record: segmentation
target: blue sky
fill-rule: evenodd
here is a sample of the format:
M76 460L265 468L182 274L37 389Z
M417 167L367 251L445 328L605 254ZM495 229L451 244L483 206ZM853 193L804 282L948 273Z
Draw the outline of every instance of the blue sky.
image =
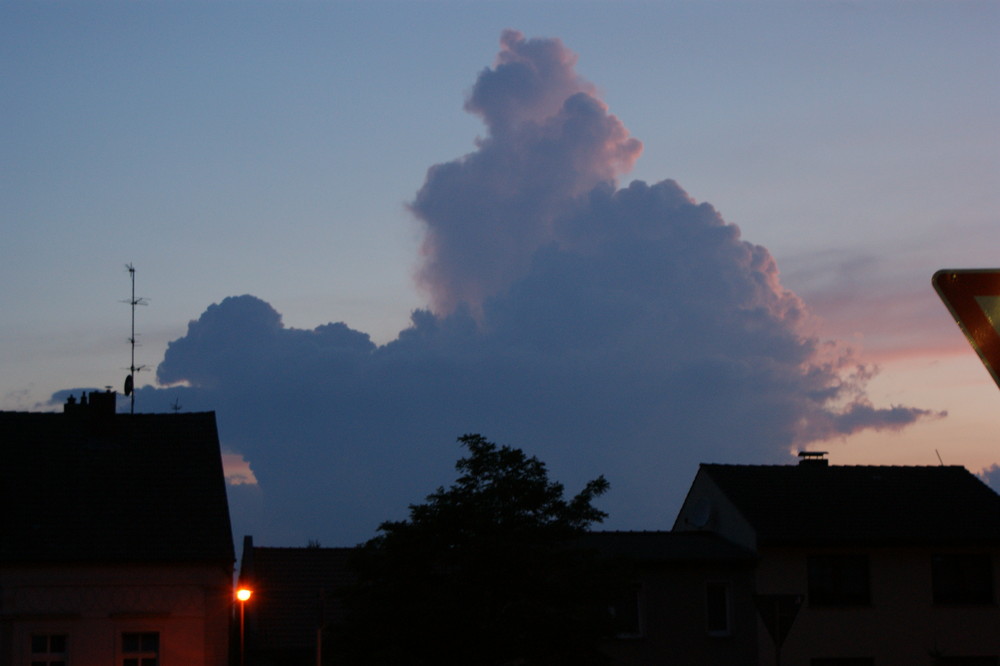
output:
M810 445L830 450L834 463L935 464L937 456L977 471L996 464L998 392L929 286L938 268L996 266L1000 167L1000 6L991 2L593 2L272 2L5 3L0 9L1 211L4 232L0 252L0 409L47 409L51 394L75 387L120 385L129 362L128 262L137 267L137 294L150 300L138 313L140 384L153 382L168 345L188 335L188 323L227 297L251 294L279 312L285 328L308 330L337 321L383 345L411 326L411 312L432 305L432 293L414 283L428 226L407 209L425 184L428 168L473 153L490 130L463 106L480 73L494 64L503 29L514 28L529 38L555 38L578 57L574 70L643 149L630 171L616 174L618 186L671 179L774 258L782 283L808 307L815 336L855 347L858 358L880 370L864 383L864 397L876 410L901 406L949 416L921 419L901 429L862 429ZM458 451L450 449L408 490L410 502L442 483ZM552 450L555 476L589 478L600 473ZM251 459L249 444L225 440L238 408L229 405L220 416L224 444ZM206 393L180 400L209 410L225 400ZM317 535L274 529L272 539L298 542ZM359 534L331 532L324 542Z

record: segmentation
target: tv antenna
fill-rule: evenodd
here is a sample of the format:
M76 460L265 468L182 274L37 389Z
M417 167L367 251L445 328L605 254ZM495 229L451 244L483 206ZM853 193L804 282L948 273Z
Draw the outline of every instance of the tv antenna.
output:
M131 399L130 406L130 414L134 414L135 399L134 386L134 376L136 372L146 369L145 366L136 366L135 361L136 333L135 335L135 311L137 305L147 305L148 303L145 298L136 298L135 293L135 267L130 263L125 266L130 274L131 282L131 298L124 302L131 305L131 334L128 339L131 347L131 362L129 368L129 375L126 377L124 385L124 394Z

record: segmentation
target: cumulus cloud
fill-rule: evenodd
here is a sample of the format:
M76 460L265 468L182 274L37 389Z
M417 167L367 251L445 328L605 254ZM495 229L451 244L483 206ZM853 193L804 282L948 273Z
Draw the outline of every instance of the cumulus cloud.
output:
M425 233L418 279L431 301L392 342L378 347L364 334L340 322L306 330L285 327L276 309L252 295L232 297L210 306L167 351L156 377L166 388L141 388L138 402L148 409L166 408L179 396L186 409L216 409L224 444L249 460L263 496L256 532L267 543L304 543L308 537L339 545L368 538L382 519L403 517L406 507L451 478L459 434L474 431L538 455L568 487L605 473L613 489L601 505L610 513L610 528L667 529L699 462L785 463L790 449L872 428L901 428L933 413L904 406L874 407L864 391L872 372L840 345L814 338L807 306L782 285L776 264L767 249L749 242L709 204L697 202L675 182L617 184L642 149L574 69L576 58L558 39L529 39L507 30L495 64L481 73L465 106L484 120L487 132L470 155L432 167L410 207Z
M495 67L482 71L465 107L485 121L489 134L478 142L477 151L457 160L432 167L410 210L424 223L423 262L417 280L429 290L435 312L448 313L462 303L477 308L485 298L503 291L526 269L535 251L552 240L554 222L581 203L580 198L599 183L608 182L631 167L643 148L595 95L593 87L574 72L576 57L557 40L525 39L519 32L504 31Z
M983 482L990 486L994 491L1000 493L1000 465L994 464L980 471L979 475Z

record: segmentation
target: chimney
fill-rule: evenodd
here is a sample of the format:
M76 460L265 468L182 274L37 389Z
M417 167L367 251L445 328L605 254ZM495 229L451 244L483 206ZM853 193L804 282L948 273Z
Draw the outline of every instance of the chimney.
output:
M80 407L77 403L77 399L73 395L69 395L63 407L63 412L68 414L79 413Z
M828 467L829 462L825 456L829 453L825 451L803 451L798 452L799 461L798 465L802 467Z
M109 389L103 392L95 391L81 393L79 401L71 394L63 405L63 412L67 414L82 415L93 418L103 418L114 416L116 412L117 398L117 393Z
M91 414L101 417L113 416L116 412L116 403L117 393L109 389L103 392L94 391L89 394L89 401Z

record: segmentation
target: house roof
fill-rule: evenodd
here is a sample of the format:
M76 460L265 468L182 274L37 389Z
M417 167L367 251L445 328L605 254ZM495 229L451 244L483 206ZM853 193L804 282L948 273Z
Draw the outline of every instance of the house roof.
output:
M759 544L809 543L813 544L854 543L1000 544L1000 496L962 466L915 467L911 466L832 466L806 463L798 465L764 466L703 464L700 469L713 480L755 530Z
M214 413L142 414L96 414L95 410L76 409L62 413L0 412L0 563L88 563L217 562L232 565L234 554L225 485Z
M679 531L594 531L586 534L581 541L583 545L596 549L603 555L609 557L621 557L637 563L737 563L754 561L756 557L754 553L711 532Z
M254 547L249 536L245 542L240 575L240 585L246 584L254 590L247 609L255 628L255 645L259 650L297 648L315 645L317 627L334 622L342 618L342 608L335 593L342 587L353 582L354 578L347 561L355 548L289 547Z

